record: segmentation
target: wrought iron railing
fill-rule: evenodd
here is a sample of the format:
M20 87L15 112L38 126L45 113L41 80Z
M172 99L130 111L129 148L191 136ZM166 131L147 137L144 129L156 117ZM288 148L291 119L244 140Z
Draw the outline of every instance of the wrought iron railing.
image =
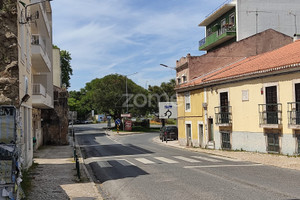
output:
M216 124L231 124L232 122L232 107L230 106L218 106L220 107L215 107L215 114L216 120Z
M276 124L282 124L282 104L278 103L280 104L259 104L259 109L260 123L261 125Z
M291 125L300 125L300 102L289 102L288 105L288 124Z

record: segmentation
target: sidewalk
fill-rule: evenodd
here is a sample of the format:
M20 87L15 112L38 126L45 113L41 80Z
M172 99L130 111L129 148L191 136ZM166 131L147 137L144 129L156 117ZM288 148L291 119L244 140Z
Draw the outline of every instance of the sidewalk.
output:
M80 159L81 180L79 181L76 174L76 170L75 163L73 157L73 148L69 144L64 146L43 146L41 149L34 153L34 163L38 164L31 172L30 176L32 177L32 187L29 195L26 199L43 200L65 200L69 199L74 200L103 200L95 185L94 182L90 181L85 171L85 167L82 162L82 159Z
M185 149L191 151L204 153L231 158L232 158L243 161L248 161L256 163L260 163L264 165L269 165L277 167L292 169L296 170L300 170L300 157L290 156L281 155L275 154L269 154L252 152L240 151L231 151L215 150L198 148L192 147L188 147L180 146L178 141L173 141L163 142L158 138L160 137L156 137L152 140L155 142L162 145L166 145L172 147Z

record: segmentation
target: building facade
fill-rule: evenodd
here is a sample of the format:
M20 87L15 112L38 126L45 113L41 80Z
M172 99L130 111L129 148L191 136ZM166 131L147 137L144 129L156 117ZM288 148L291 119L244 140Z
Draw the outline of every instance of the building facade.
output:
M297 27L300 27L300 20L297 20L297 13L300 9L300 2L293 0L274 0L270 1L264 0L228 0L205 18L199 25L205 27L205 38L199 41L199 50L211 51L218 48L225 46L230 43L242 40L263 31L269 29L273 29L291 37L297 32Z
M178 88L178 92L193 93L203 93L203 100L196 102L203 106L199 110L204 110L204 138L205 147L209 148L239 150L256 151L266 153L280 153L284 154L295 155L300 153L300 125L300 114L299 116L300 94L300 74L299 70L300 64L300 59L298 55L300 48L300 40L292 43L275 50L255 56L245 58L235 63L220 68ZM203 119L199 117L200 122Z
M53 94L52 77L52 46L51 7L49 1L26 0L22 1L8 1L4 0L0 2L0 24L1 28L0 41L0 71L1 75L0 82L0 105L13 105L17 110L17 131L22 154L23 166L26 168L32 164L33 155L33 151L36 139L39 139L41 135L41 108L53 108L52 98ZM40 87L44 83L45 88Z

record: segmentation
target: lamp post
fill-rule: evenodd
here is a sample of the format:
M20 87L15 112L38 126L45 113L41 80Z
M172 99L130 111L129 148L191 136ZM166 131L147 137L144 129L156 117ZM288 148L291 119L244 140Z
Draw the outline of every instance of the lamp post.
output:
M125 75L126 79L126 109L127 107L126 112L128 115L128 94L127 81L127 77L133 75L137 74L139 72L137 72L127 75Z
M172 68L170 69L176 70L176 67L171 67L167 65L163 64L159 64L162 66L168 68Z

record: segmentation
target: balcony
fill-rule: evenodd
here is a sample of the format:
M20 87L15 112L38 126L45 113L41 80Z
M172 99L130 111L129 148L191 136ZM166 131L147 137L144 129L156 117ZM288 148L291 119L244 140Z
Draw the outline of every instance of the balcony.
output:
M282 104L259 104L259 114L260 126L266 128L281 128L278 126L282 125Z
M234 26L225 26L212 33L208 36L199 41L199 50L206 50L206 51L211 49L231 39L236 37L236 27Z
M31 44L32 44L31 48L32 52L32 68L37 72L51 72L51 63L48 55L46 51L46 47L45 43L40 35L32 35L32 40Z
M292 102L288 103L288 124L290 128L300 128L300 102Z
M33 85L32 96L32 101L33 107L42 109L46 109L53 108L53 103L52 98L48 93L47 95L46 89L42 84L36 83L34 84Z
M216 124L220 126L231 126L232 124L232 107L230 106L222 106L218 107L215 107L215 114L216 120Z

